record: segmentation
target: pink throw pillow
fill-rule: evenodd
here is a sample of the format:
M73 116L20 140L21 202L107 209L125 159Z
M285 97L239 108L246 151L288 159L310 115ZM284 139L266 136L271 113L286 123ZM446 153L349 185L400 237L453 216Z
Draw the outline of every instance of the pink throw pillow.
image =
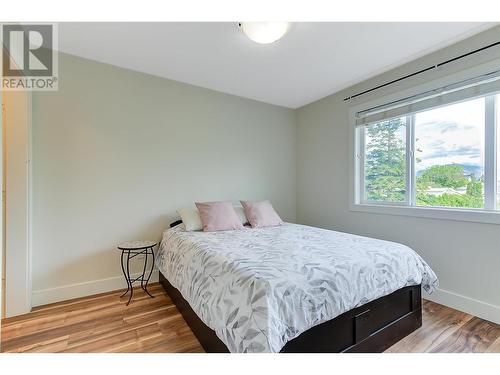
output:
M266 200L267 201L256 202L244 201L240 201L243 207L247 218L250 224L253 228L262 227L278 226L283 224L282 220L276 212L270 202Z
M239 218L234 209L233 205L229 202L195 202L197 209L198 209L203 227L203 231L207 232L212 231L222 231L227 230L244 229Z

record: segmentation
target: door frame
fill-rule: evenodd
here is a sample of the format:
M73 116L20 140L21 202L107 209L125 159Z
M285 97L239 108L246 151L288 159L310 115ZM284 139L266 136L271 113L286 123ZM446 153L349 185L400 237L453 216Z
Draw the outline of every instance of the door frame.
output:
M32 153L32 133L31 129L32 117L32 93L28 91L16 92L4 91L2 97L5 110L5 121L2 125L3 150L2 155L3 198L3 238L4 250L5 290L3 290L5 318L31 312L32 285L32 183L31 159ZM9 114L9 107L14 111L26 111L24 113ZM16 102L9 105L9 97Z

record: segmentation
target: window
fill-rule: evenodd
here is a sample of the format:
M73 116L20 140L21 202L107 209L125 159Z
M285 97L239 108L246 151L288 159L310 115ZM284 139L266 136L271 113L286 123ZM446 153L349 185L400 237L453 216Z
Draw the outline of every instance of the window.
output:
M365 200L392 202L400 202L405 201L406 193L406 118L402 117L366 126L364 136L365 155L364 172Z
M478 211L500 211L500 124L497 130L497 121L500 117L500 94L493 93L469 99L447 100L436 99L436 95L418 102L376 110L356 113L356 137L357 163L355 183L358 187L354 204L372 206L402 206L424 208L454 209Z
M484 208L484 161L485 99L480 98L415 114L415 150L416 196L415 205L420 206L427 206L473 208Z

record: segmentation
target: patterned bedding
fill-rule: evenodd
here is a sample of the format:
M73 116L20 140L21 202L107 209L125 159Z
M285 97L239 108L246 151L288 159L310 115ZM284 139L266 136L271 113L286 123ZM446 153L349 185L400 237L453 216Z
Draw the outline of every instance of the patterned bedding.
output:
M306 226L287 223L278 227L217 232L185 232L182 224L164 232L156 265L173 286L178 289L204 323L215 331L231 352L279 352L286 343L308 329L338 316L347 311L393 292L405 286L422 284L423 289L430 293L438 286L437 276L422 258L407 246L396 243Z

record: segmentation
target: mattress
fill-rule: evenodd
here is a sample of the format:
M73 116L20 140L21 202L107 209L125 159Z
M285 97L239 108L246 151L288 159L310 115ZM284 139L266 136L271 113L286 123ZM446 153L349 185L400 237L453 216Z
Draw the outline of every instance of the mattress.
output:
M215 331L231 352L279 352L286 343L312 327L334 318L345 312L391 293L406 286L422 284L423 289L432 294L438 284L437 277L427 263L413 250L402 244L307 226L287 223L281 226L275 227L216 232L186 232L182 225L166 230L163 234L156 265L173 286L178 289L194 311L206 325Z

